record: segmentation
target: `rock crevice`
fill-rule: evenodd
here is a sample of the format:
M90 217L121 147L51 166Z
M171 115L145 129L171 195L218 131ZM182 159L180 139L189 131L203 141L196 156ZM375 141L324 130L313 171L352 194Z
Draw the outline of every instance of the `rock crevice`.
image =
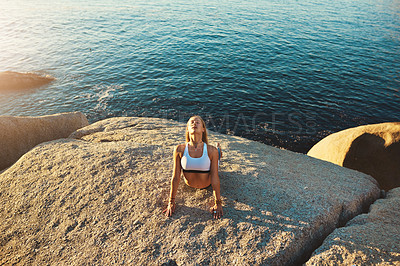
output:
M306 265L327 265L333 262L339 265L400 265L400 209L397 207L400 206L400 188L395 188L387 193L387 197L379 199L370 206L370 211L355 217L344 226L335 230L326 238L321 246L313 252L311 258L307 261Z

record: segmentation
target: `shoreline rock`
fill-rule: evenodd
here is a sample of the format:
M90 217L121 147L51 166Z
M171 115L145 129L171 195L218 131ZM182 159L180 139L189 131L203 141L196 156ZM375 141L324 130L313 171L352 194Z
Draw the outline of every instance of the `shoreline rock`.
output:
M39 143L68 137L71 133L80 128L88 125L88 121L84 114L80 112L73 112L69 113L62 113L58 114L35 117L0 116L0 145L1 149L0 154L0 171L10 166L14 163L24 154Z
M33 73L22 73L10 71L6 71L4 72L0 72L0 92L10 92L35 88L37 88L47 84L55 80L55 78L48 75L44 76Z
M225 214L222 220L213 220L208 210L213 201L212 189L194 189L186 186L182 179L178 190L176 213L170 219L161 214L168 198L172 164L172 152L175 145L184 142L184 124L168 120L153 118L110 118L78 130L69 136L77 139L63 139L40 144L24 155L12 166L0 175L0 263L67 264L162 264L167 262L186 265L207 264L215 265L240 264L294 265L304 263L311 254L333 230L368 209L369 205L379 197L380 191L376 181L370 176L301 154L279 149L238 137L209 132L210 143L220 142L225 154L220 166L221 191Z
M387 191L400 185L400 122L389 122L385 123L361 126L344 130L330 135L326 137L312 147L307 155L368 174L375 178L383 189Z

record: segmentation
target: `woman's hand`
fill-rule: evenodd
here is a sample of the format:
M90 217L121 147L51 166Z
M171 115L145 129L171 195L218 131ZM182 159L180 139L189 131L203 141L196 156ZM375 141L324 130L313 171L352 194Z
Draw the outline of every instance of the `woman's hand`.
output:
M163 212L168 217L172 216L173 212L174 214L175 208L175 202L169 202L168 206L167 207Z
M214 219L218 219L222 217L223 215L222 205L220 204L215 204L210 210L212 213Z

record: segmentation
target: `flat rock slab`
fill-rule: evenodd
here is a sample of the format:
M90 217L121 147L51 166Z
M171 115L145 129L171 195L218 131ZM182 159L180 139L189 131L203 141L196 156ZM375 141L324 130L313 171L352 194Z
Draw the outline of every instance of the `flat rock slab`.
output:
M224 153L220 166L221 192L224 205L224 218L219 220L213 220L209 210L213 202L212 189L194 189L187 186L181 181L178 191L176 212L170 219L161 214L168 199L172 169L172 158L173 148L184 141L185 125L174 121L152 118L112 118L87 126L70 136L78 139L65 139L42 144L33 149L0 176L0 263L71 264L105 264L118 263L160 265L164 263L183 265L224 265L228 264L245 265L251 264L290 265L303 263L329 233L369 207L379 196L380 191L375 180L370 176L301 154L275 148L242 138L210 132L210 143L220 142Z
M323 245L314 252L312 257L307 263L307 265L330 265L334 262L338 265L400 265L400 188L396 188L388 192L386 198L377 200L372 206L369 213L360 215L351 220L345 227L337 229L324 241Z

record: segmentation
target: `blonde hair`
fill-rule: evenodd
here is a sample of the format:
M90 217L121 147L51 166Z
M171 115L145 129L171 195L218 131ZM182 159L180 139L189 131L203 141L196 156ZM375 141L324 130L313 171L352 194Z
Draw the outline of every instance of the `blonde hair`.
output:
M204 132L202 134L202 141L207 144L208 144L208 139L206 126L204 121L200 116L196 115L191 117L190 117L188 121L193 118L199 118L203 126L204 130ZM188 124L186 127L185 138L186 136L186 142L190 142L190 138L188 128Z

